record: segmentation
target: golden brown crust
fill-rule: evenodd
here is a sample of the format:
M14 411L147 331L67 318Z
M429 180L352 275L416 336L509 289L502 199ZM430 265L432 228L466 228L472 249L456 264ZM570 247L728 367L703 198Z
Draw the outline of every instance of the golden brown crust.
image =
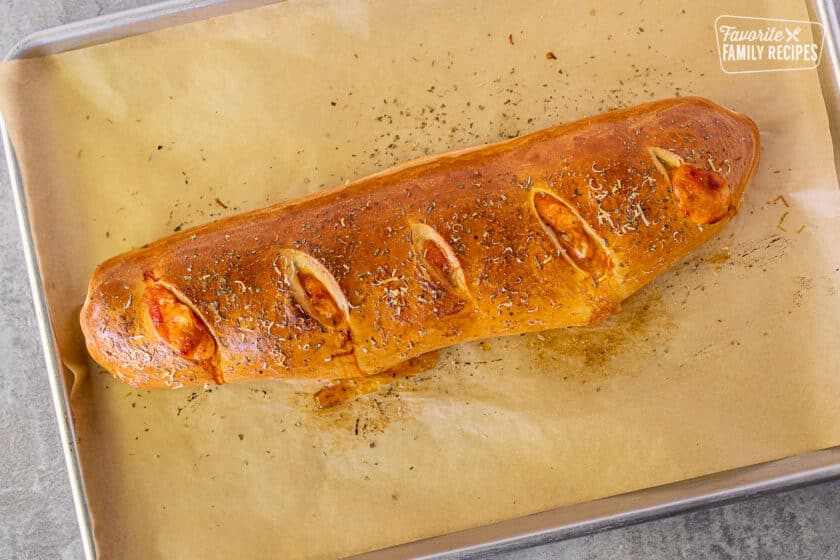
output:
M105 368L132 385L151 387L299 377L334 379L370 375L427 352L467 340L588 323L614 312L623 300L669 266L715 235L732 216L759 161L759 135L752 121L702 98L678 98L607 113L504 142L412 162L330 191L211 223L161 240L101 264L93 275L81 320L90 353ZM144 275L151 275L182 302L215 338L217 353L210 365L192 360L160 338L143 303ZM673 168L689 164L703 173L679 173L679 197L671 182Z

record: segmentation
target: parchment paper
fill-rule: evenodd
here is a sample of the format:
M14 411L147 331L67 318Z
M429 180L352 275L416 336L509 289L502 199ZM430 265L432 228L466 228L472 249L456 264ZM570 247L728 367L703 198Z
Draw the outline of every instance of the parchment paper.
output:
M724 76L719 67L712 24L720 13L807 20L804 6L782 0L686 3L650 2L602 5L544 0L479 2L292 1L43 59L8 63L0 68L0 102L20 158L39 259L62 358L80 376L72 390L72 407L100 558L322 558L364 551L573 503L840 444L840 378L838 374L840 203L824 106L815 71ZM737 219L714 241L626 303L624 313L591 329L568 330L463 345L445 352L437 369L322 413L312 409L310 387L274 383L169 391L135 391L88 365L76 319L89 276L97 262L178 229L334 185L421 155L497 140L632 103L687 93L705 96L750 115L761 127L764 160Z

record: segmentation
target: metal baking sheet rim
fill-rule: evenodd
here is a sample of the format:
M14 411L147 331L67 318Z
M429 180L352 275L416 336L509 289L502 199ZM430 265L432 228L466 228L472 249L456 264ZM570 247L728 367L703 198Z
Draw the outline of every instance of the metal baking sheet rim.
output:
M634 492L562 507L544 512L404 544L355 556L359 560L374 560L405 557L424 558L458 555L481 555L560 540L714 505L720 505L750 496L815 483L840 476L840 446ZM67 393L35 251L20 171L10 138L0 114L0 130L24 249L25 259L48 376L85 556L89 560L97 558L92 529ZM16 44L6 56L5 60L53 54L270 3L274 0L170 0L152 5L90 19L33 33ZM824 50L828 55L819 70L833 138L840 138L840 28L833 4L830 0L806 1L811 17L823 24L826 36ZM840 172L840 140L834 146L836 166Z

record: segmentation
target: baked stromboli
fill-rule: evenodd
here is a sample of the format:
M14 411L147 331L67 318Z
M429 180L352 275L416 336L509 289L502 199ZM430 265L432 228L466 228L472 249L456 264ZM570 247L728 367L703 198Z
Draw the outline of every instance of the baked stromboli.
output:
M439 155L408 163L336 189L221 220L174 235L105 262L94 272L80 320L91 357L121 380L139 388L288 378L341 379L372 375L428 352L472 339L587 324L616 312L624 299L720 231L736 211L759 160L759 135L754 122L702 98L679 98L618 110L495 144Z

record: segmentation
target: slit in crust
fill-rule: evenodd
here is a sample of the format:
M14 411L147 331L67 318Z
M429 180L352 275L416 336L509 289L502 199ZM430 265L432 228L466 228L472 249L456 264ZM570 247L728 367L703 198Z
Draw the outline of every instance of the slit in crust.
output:
M602 240L585 220L568 203L548 191L533 188L531 199L532 208L542 227L567 262L575 269L587 275L597 284L604 280L614 269L614 258Z
M460 262L451 246L435 229L428 225L414 222L411 226L411 237L414 249L420 261L435 281L444 286L463 299L471 299L464 272Z
M215 361L218 345L216 339L207 326L205 321L185 296L172 287L156 278L150 273L144 273L145 287L143 293L143 303L151 324L158 338L172 350L186 359L211 369L216 382L221 384L225 381Z
M289 249L282 252L280 258L282 262L284 279L291 289L292 295L296 303L311 317L327 328L334 329L346 329L349 322L349 305L343 292L335 278L320 261L301 251Z
M714 224L735 213L731 189L725 178L715 170L709 170L686 162L674 153L659 147L650 147L649 151L656 167L663 175L674 192L678 206L688 220L698 224Z

